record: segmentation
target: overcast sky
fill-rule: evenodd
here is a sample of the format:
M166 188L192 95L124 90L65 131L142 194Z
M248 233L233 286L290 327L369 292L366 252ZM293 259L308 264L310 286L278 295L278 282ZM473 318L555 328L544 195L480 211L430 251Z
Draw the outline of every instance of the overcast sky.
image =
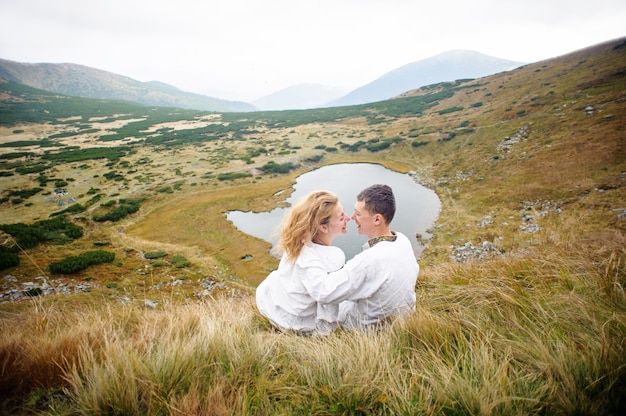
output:
M203 92L220 98L250 101L295 84L312 83L355 89L399 67L453 49L468 49L501 58L523 62L536 62L626 35L626 0L259 0L0 0L0 58L21 62L75 63L109 71L143 81L158 80L188 91Z

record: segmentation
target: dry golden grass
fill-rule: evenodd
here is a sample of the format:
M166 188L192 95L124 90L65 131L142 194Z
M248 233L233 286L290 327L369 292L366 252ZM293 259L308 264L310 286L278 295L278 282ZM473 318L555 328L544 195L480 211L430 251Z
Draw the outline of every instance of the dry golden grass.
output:
M116 306L68 298L65 302L45 300L22 304L0 314L0 362L2 366L0 390L5 398L28 396L28 401L4 401L4 410L48 414L256 414L587 414L592 415L621 414L626 386L626 297L624 276L626 255L622 239L606 239L598 252L597 241L573 244L561 241L554 253L537 252L463 265L449 263L431 267L418 283L418 307L412 315L376 332L337 332L327 337L308 338L271 331L254 311L252 296L224 297L207 302L167 303L163 308L151 310L130 305Z

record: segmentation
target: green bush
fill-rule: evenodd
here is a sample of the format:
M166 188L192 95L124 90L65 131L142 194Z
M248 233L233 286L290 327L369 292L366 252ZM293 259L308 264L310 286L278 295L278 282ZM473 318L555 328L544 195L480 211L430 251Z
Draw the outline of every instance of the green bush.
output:
M183 268L188 266L192 263L183 256L179 255L175 255L171 257L172 265L177 268Z
M306 158L305 161L308 162L316 163L323 159L323 155L319 154L321 155L317 155Z
M261 167L261 170L266 173L287 173L292 170L297 168L297 165L290 163L279 164L273 161L268 161L265 165Z
M50 214L51 217L61 215L67 213L80 213L85 211L86 209L85 207L78 203L77 204L73 204L64 209L61 210Z
M100 215L95 215L92 217L94 221L99 222L111 221L114 222L119 220L129 215L138 211L140 205L140 201L136 200L128 199L120 199L118 207L114 208L107 213Z
M229 180L233 180L241 178L248 177L252 176L252 174L243 172L228 172L226 173L218 174L217 179L221 181Z
M144 254L144 257L147 259L154 259L163 257L167 256L167 253L162 251L156 251L152 252L148 252Z
M447 108L439 111L438 112L439 115L443 115L448 114L454 112L461 111L465 108L461 106L456 106L454 107Z
M22 199L27 199L32 196L42 191L44 189L36 187L38 188L27 189L17 190L13 190L9 191L9 196L16 196Z
M82 237L83 233L83 229L79 226L72 223L64 216L59 216L46 220L38 221L31 225L27 225L22 223L8 224L1 224L0 229L6 233L12 235L15 239L18 246L25 249L34 247L40 243L52 242L58 244L64 244L68 242Z
M16 254L8 252L0 252L0 270L3 270L12 267L18 266L20 262L19 256Z
M83 270L91 266L106 263L111 263L115 257L114 253L101 250L95 250L93 251L86 252L76 256L70 256L58 262L53 262L49 264L48 268L52 273L69 274Z
M384 140L386 141L376 142L370 143L366 145L367 150L371 152L377 152L381 150L383 150L387 148L392 144L392 140Z

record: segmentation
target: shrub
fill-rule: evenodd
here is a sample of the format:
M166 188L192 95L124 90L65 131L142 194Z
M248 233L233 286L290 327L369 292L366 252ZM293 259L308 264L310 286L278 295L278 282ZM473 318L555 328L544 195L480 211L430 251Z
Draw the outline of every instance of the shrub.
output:
M389 147L391 147L390 146L392 142L390 141L383 141L381 142L373 142L366 145L367 150L371 152L377 152L381 150L383 150Z
M22 223L0 225L0 229L14 237L17 245L24 249L35 247L38 243L53 242L59 244L64 244L68 242L82 237L83 233L83 229L79 226L72 223L64 216L59 216L51 219L39 221L31 225L27 225Z
M260 168L264 173L287 173L292 170L297 168L297 165L290 163L279 164L273 161L270 161Z
M170 186L165 186L156 190L157 193L169 193L169 194L173 193L172 187Z
M111 221L115 222L129 215L138 211L140 205L140 201L136 200L128 199L120 199L119 202L120 205L107 213L102 215L95 215L92 217L94 221L98 222Z
M27 199L32 196L42 191L43 189L38 187L36 188L19 190L15 190L9 191L9 196L16 196L22 199Z
M323 157L323 155L314 155L316 156L312 156L305 159L306 162L310 162L315 163L320 161Z
M19 256L16 254L8 252L0 252L0 270L3 270L12 267L18 266L20 262Z
M62 210L50 214L51 217L61 215L67 213L79 213L83 212L87 209L86 208L80 204L76 203L78 204L73 204Z
M440 115L443 115L454 112L461 111L465 108L460 106L457 106L448 108L438 111L439 116Z
M367 144L363 141L361 140L351 144L343 143L341 144L341 148L352 152L356 152L363 146Z
M76 256L70 256L58 262L51 262L48 267L51 273L70 274L83 270L89 267L89 266L112 262L115 257L114 253L101 250L96 250L92 251L86 252Z
M252 174L243 172L230 172L226 173L218 174L217 179L221 181L229 180L233 180L241 178L248 177L252 176Z
M172 265L177 268L183 268L188 266L192 263L183 256L179 255L175 255L171 257Z
M147 259L155 259L167 256L167 253L162 251L155 251L153 252L148 252L144 254L144 257Z

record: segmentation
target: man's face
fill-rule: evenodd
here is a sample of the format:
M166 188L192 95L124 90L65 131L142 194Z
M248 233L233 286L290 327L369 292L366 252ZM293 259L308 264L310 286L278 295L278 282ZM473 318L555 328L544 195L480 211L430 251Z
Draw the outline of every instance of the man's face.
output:
M369 239L374 237L369 236L373 233L375 223L376 215L372 215L364 206L364 201L357 201L355 204L354 212L351 218L354 220L357 225L357 229L359 234L367 235Z

